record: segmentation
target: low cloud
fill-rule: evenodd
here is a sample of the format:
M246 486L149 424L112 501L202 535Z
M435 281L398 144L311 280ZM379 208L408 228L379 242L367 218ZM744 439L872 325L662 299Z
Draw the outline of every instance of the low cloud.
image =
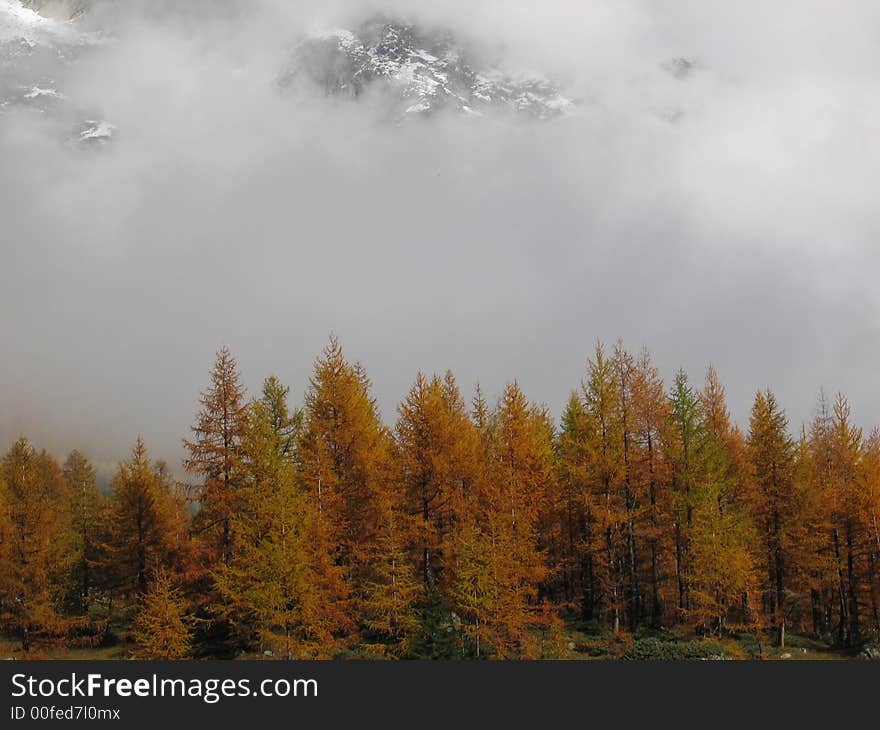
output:
M453 369L467 390L479 379L491 394L516 377L530 396L558 410L580 379L596 338L650 348L667 376L683 365L698 382L711 360L727 385L734 416L744 424L755 388L773 387L796 425L808 417L820 386L849 395L858 421L870 427L880 407L874 372L880 349L876 278L880 220L872 184L880 167L874 139L880 126L880 12L875 2L802 2L793 7L687 1L391 2L377 9L425 24L445 26L506 67L538 70L558 81L579 104L573 113L544 124L492 115L473 120L450 114L389 124L380 98L344 101L317 94L282 94L276 84L298 36L312 27L351 24L377 10L375 3L253 2L103 3L77 22L76 29L101 30L101 42L48 69L76 111L100 116L118 128L111 143L86 150L65 140L71 116L11 107L0 112L0 373L0 447L23 432L59 452L78 446L100 460L116 459L141 432L157 453L175 462L217 347L231 346L252 388L274 371L300 395L329 331L337 332L349 355L365 363L387 420L417 372ZM678 79L667 66L676 57L693 61L693 71ZM0 76L20 73L14 63L2 63Z

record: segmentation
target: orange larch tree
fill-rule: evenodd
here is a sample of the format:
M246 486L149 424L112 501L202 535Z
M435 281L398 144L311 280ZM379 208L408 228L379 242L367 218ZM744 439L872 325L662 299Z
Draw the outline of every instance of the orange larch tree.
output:
M763 547L761 556L765 601L765 611L771 620L771 625L778 633L778 644L784 647L787 615L798 594L791 588L792 564L799 548L793 538L797 509L794 498L796 493L794 481L796 446L788 431L788 419L771 391L757 392L751 414L748 446L751 469L751 512L763 537Z
M861 559L865 554L866 527L863 521L866 494L863 490L862 471L863 439L861 430L852 423L850 404L842 394L838 394L832 408L829 438L831 469L831 507L830 514L832 545L837 570L840 613L838 636L841 643L848 647L859 646L861 641L861 598L864 572Z
M95 469L89 461L78 451L74 450L69 455L63 465L63 472L68 492L68 497L71 507L70 515L74 557L76 563L75 576L78 608L83 611L87 610L93 598L94 586L93 574L99 561L100 537L99 531L104 517L105 500L97 485Z
M670 415L670 403L666 396L662 379L647 350L643 349L636 362L632 382L633 437L638 447L632 468L638 491L646 502L646 516L642 521L640 533L648 544L648 579L650 587L650 606L649 615L654 626L663 622L665 610L665 575L672 572L666 565L665 557L672 538L669 523L672 507L670 499L670 465L664 453Z
M561 425L556 441L556 482L557 486L555 504L560 538L554 561L558 570L556 577L562 584L562 595L566 604L577 604L583 619L589 621L593 619L595 588L593 570L593 559L591 534L592 522L587 506L588 467L586 446L587 430L587 413L583 403L577 392L572 391L562 416Z
M860 473L861 491L863 495L862 508L862 522L865 527L865 549L867 564L867 573L866 588L871 615L873 632L880 635L880 430L875 428L865 440Z
M24 438L17 441L3 458L1 467L3 495L0 500L5 515L4 540L6 544L8 572L0 580L3 594L0 598L0 623L8 633L18 636L26 652L40 640L53 640L66 632L63 604L69 589L71 570L74 560L70 544L66 487L60 467L47 452L39 452Z
M128 460L120 463L110 485L110 497L102 568L113 591L124 598L133 598L147 592L151 575L159 569L179 573L187 563L189 534L188 515L185 509L184 500L162 462L152 462L142 439L138 437Z
M201 395L201 407L192 430L193 440L183 439L188 454L183 467L201 481L195 489L200 508L194 529L208 549L210 562L230 563L232 556L234 538L231 525L241 481L240 447L247 410L245 394L236 362L228 347L223 347L217 354L210 385Z
M552 443L546 430L543 411L530 406L517 383L506 386L493 415L490 459L480 501L486 533L489 539L494 614L491 619L494 647L500 656L508 656L525 649L529 629L540 623L537 598L539 585L545 578L548 571L540 545L538 527L552 487Z
M333 337L318 359L305 396L302 428L297 439L298 479L317 510L312 537L320 578L327 600L327 606L339 619L336 633L348 640L354 640L352 620L359 621L363 614L359 604L365 582L370 574L370 549L380 531L383 515L383 498L392 482L390 466L392 438L380 418L369 380L361 365L348 363L337 339Z
M443 574L445 567L453 564L457 533L476 478L477 438L464 403L451 372L442 380L436 376L430 379L419 374L407 397L398 408L398 419L395 432L397 445L397 466L405 509L413 518L415 550L426 589L446 590L447 581Z
M587 508L594 527L591 532L596 582L599 594L594 603L602 605L602 611L615 633L621 630L622 616L626 608L624 600L625 528L627 521L627 505L624 491L621 487L625 472L619 379L614 358L608 358L601 344L597 344L594 359L588 363L588 378L582 387L588 422L586 443L588 456L588 481Z

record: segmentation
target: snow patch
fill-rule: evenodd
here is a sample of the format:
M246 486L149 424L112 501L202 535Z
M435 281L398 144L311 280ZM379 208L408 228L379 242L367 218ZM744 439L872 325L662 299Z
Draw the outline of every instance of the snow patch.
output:
M77 138L79 142L98 142L108 140L112 138L116 130L116 126L103 120L85 120L82 128Z
M59 99L64 99L64 95L51 88L44 88L35 86L23 95L25 99L35 99L43 97L47 97Z

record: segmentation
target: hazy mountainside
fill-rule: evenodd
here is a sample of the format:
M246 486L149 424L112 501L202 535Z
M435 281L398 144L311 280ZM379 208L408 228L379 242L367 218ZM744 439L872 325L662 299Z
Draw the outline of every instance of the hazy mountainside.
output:
M88 9L91 4L89 0L22 0L22 6L36 11L47 17L62 19L69 19L75 17Z
M449 109L476 115L493 108L519 112L541 119L551 118L572 108L573 104L553 83L537 74L513 74L496 67L479 65L465 46L449 31L427 32L400 20L376 17L354 29L334 29L308 37L297 47L289 69L282 77L282 85L291 85L304 78L318 85L327 93L356 98L373 89L385 90L398 112L405 114L424 114Z
M335 29L299 38L288 64L279 70L280 86L287 91L299 87L358 100L369 92L387 105L390 118L421 116L442 110L477 116L493 109L537 119L551 119L575 107L573 101L562 94L558 86L537 73L512 73L495 64L480 62L473 50L447 30L429 31L400 20L377 16L350 29ZM112 29L96 30L90 0L0 0L0 115L12 112L32 113L61 126L63 136L80 145L110 140L116 127L96 108L84 108L64 89L64 80L81 56L104 43L112 43ZM265 78L267 86L278 79Z
M271 72L254 83L277 84L283 92L319 93L355 101L369 97L393 120L424 117L441 111L472 117L501 113L537 120L550 120L574 111L577 103L565 93L561 86L538 72L512 70L502 61L485 54L485 48L493 39L463 39L447 29L421 27L400 18L376 15L366 21L297 36L288 59L273 80ZM113 138L116 127L95 104L85 107L65 91L64 79L82 56L114 41L114 27L104 28L94 0L0 0L0 116L12 112L35 113L59 127L59 134L76 143L90 146ZM662 65L669 75L683 82L696 69L692 61L680 57ZM677 109L658 111L658 115L674 122L682 113Z
M80 57L103 42L100 35L83 30L73 19L86 7L80 0L73 2L29 2L27 7L17 0L0 0L0 116L11 111L19 111L52 118L62 124L69 140L79 143L93 143L108 140L113 134L114 126L101 118L98 110L82 107L64 92L62 81L67 71Z

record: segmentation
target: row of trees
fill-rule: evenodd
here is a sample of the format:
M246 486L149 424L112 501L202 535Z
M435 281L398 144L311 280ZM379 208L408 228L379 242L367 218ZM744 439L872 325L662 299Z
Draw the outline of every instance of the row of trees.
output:
M621 631L680 625L702 634L766 631L782 646L789 629L856 646L879 630L880 546L880 435L856 429L843 396L830 404L820 397L814 420L795 438L772 392L757 393L746 434L732 423L719 379L711 366L699 389L680 371L668 390L647 353L597 347L581 387L572 393L558 427L546 408L530 403L515 382L490 406L479 390L468 404L452 376L418 377L399 409L393 430L382 423L364 368L348 361L334 338L316 364L301 410L290 409L288 388L271 376L249 402L230 351L220 351L185 451L189 486L176 482L165 464L151 460L140 438L103 494L88 461L76 451L61 465L22 439L3 457L0 481L0 620L4 632L18 636L25 650L39 642L95 643L121 623L129 628L144 657L267 651L285 657L331 657L351 653L397 657L546 657L561 653L566 618Z

